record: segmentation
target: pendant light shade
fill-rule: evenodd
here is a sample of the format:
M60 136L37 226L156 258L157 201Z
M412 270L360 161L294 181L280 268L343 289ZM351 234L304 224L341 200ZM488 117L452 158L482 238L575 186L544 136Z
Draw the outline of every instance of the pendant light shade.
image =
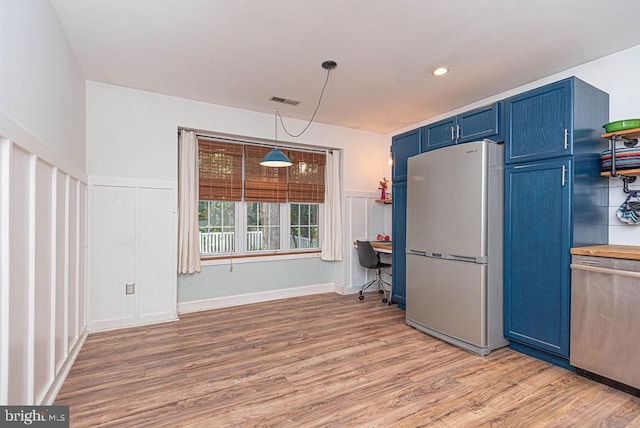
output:
M260 165L267 167L287 167L292 165L292 163L288 157L279 149L277 148L278 147L274 148L263 157L260 163Z

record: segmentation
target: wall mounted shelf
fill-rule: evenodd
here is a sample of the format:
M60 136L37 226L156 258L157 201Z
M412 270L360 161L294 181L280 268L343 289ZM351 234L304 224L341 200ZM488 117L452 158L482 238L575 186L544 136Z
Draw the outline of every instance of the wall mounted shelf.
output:
M629 184L635 181L637 176L640 176L640 168L618 169L616 167L616 144L618 141L622 141L626 147L633 147L637 145L640 138L640 128L635 128L631 129L625 130L602 134L602 138L608 139L610 143L611 159L611 171L602 171L600 176L613 177L618 177L622 179L624 183L623 190L625 193L629 193Z
M631 169L624 169L618 170L616 176L621 176L619 175L626 176L640 176L640 168L633 168ZM602 176L609 177L611 177L611 172L609 171L603 171L599 174Z

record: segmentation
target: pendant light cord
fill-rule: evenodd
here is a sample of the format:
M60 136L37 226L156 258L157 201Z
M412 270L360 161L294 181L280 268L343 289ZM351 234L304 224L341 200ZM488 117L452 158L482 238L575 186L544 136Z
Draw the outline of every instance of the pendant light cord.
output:
M297 134L293 134L289 132L286 128L284 124L283 119L278 110L275 111L276 117L276 142L277 140L277 118L279 118L281 124L286 134L294 138L301 136L310 126L314 119L319 108L327 85L329 80L329 75L331 70L330 67L327 71L326 78L319 97L317 105L315 109L311 118L308 123L304 128L304 129Z

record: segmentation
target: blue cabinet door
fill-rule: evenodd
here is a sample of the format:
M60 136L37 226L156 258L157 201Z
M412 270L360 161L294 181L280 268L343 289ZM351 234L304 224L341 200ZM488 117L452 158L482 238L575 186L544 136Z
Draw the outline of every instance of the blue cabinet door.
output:
M407 179L407 159L411 156L420 153L421 135L421 129L419 128L392 137L392 154L393 158L392 181L405 180Z
M451 117L423 127L423 139L422 150L423 152L455 144L456 140L456 128L457 124L456 117Z
M396 136L392 137L393 166L392 201L392 226L393 240L392 263L392 300L398 303L399 308L404 309L406 301L405 285L406 275L406 262L405 257L406 235L406 196L407 158L420 153L422 129L416 129Z
M553 160L505 168L505 223L504 330L505 338L566 358L569 354L569 321L570 317L569 254L571 239L570 227L571 211L570 199L572 182L572 160Z
M459 127L459 133L457 143L461 143L481 140L485 138L494 138L499 135L500 111L500 103L496 103L466 112L457 116L457 124Z
M427 151L455 144L481 140L485 138L491 138L497 141L501 140L500 125L501 120L500 101L492 104L471 110L453 117L445 119L423 127L423 133L422 152Z
M406 257L405 253L406 241L406 206L407 186L406 182L396 182L394 181L392 185L392 193L393 197L392 208L393 248L392 255L392 300L398 303L399 308L404 309L406 302Z
M505 102L506 134L505 163L509 164L526 162L568 155L573 155L572 93L572 79L567 79L509 98Z

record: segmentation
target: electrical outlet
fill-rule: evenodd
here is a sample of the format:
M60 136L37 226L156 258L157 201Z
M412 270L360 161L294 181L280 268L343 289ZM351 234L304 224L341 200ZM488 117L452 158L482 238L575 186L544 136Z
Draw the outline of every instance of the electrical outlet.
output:
M131 295L135 293L135 283L131 282L133 283L126 283L126 292L125 290L126 295Z

